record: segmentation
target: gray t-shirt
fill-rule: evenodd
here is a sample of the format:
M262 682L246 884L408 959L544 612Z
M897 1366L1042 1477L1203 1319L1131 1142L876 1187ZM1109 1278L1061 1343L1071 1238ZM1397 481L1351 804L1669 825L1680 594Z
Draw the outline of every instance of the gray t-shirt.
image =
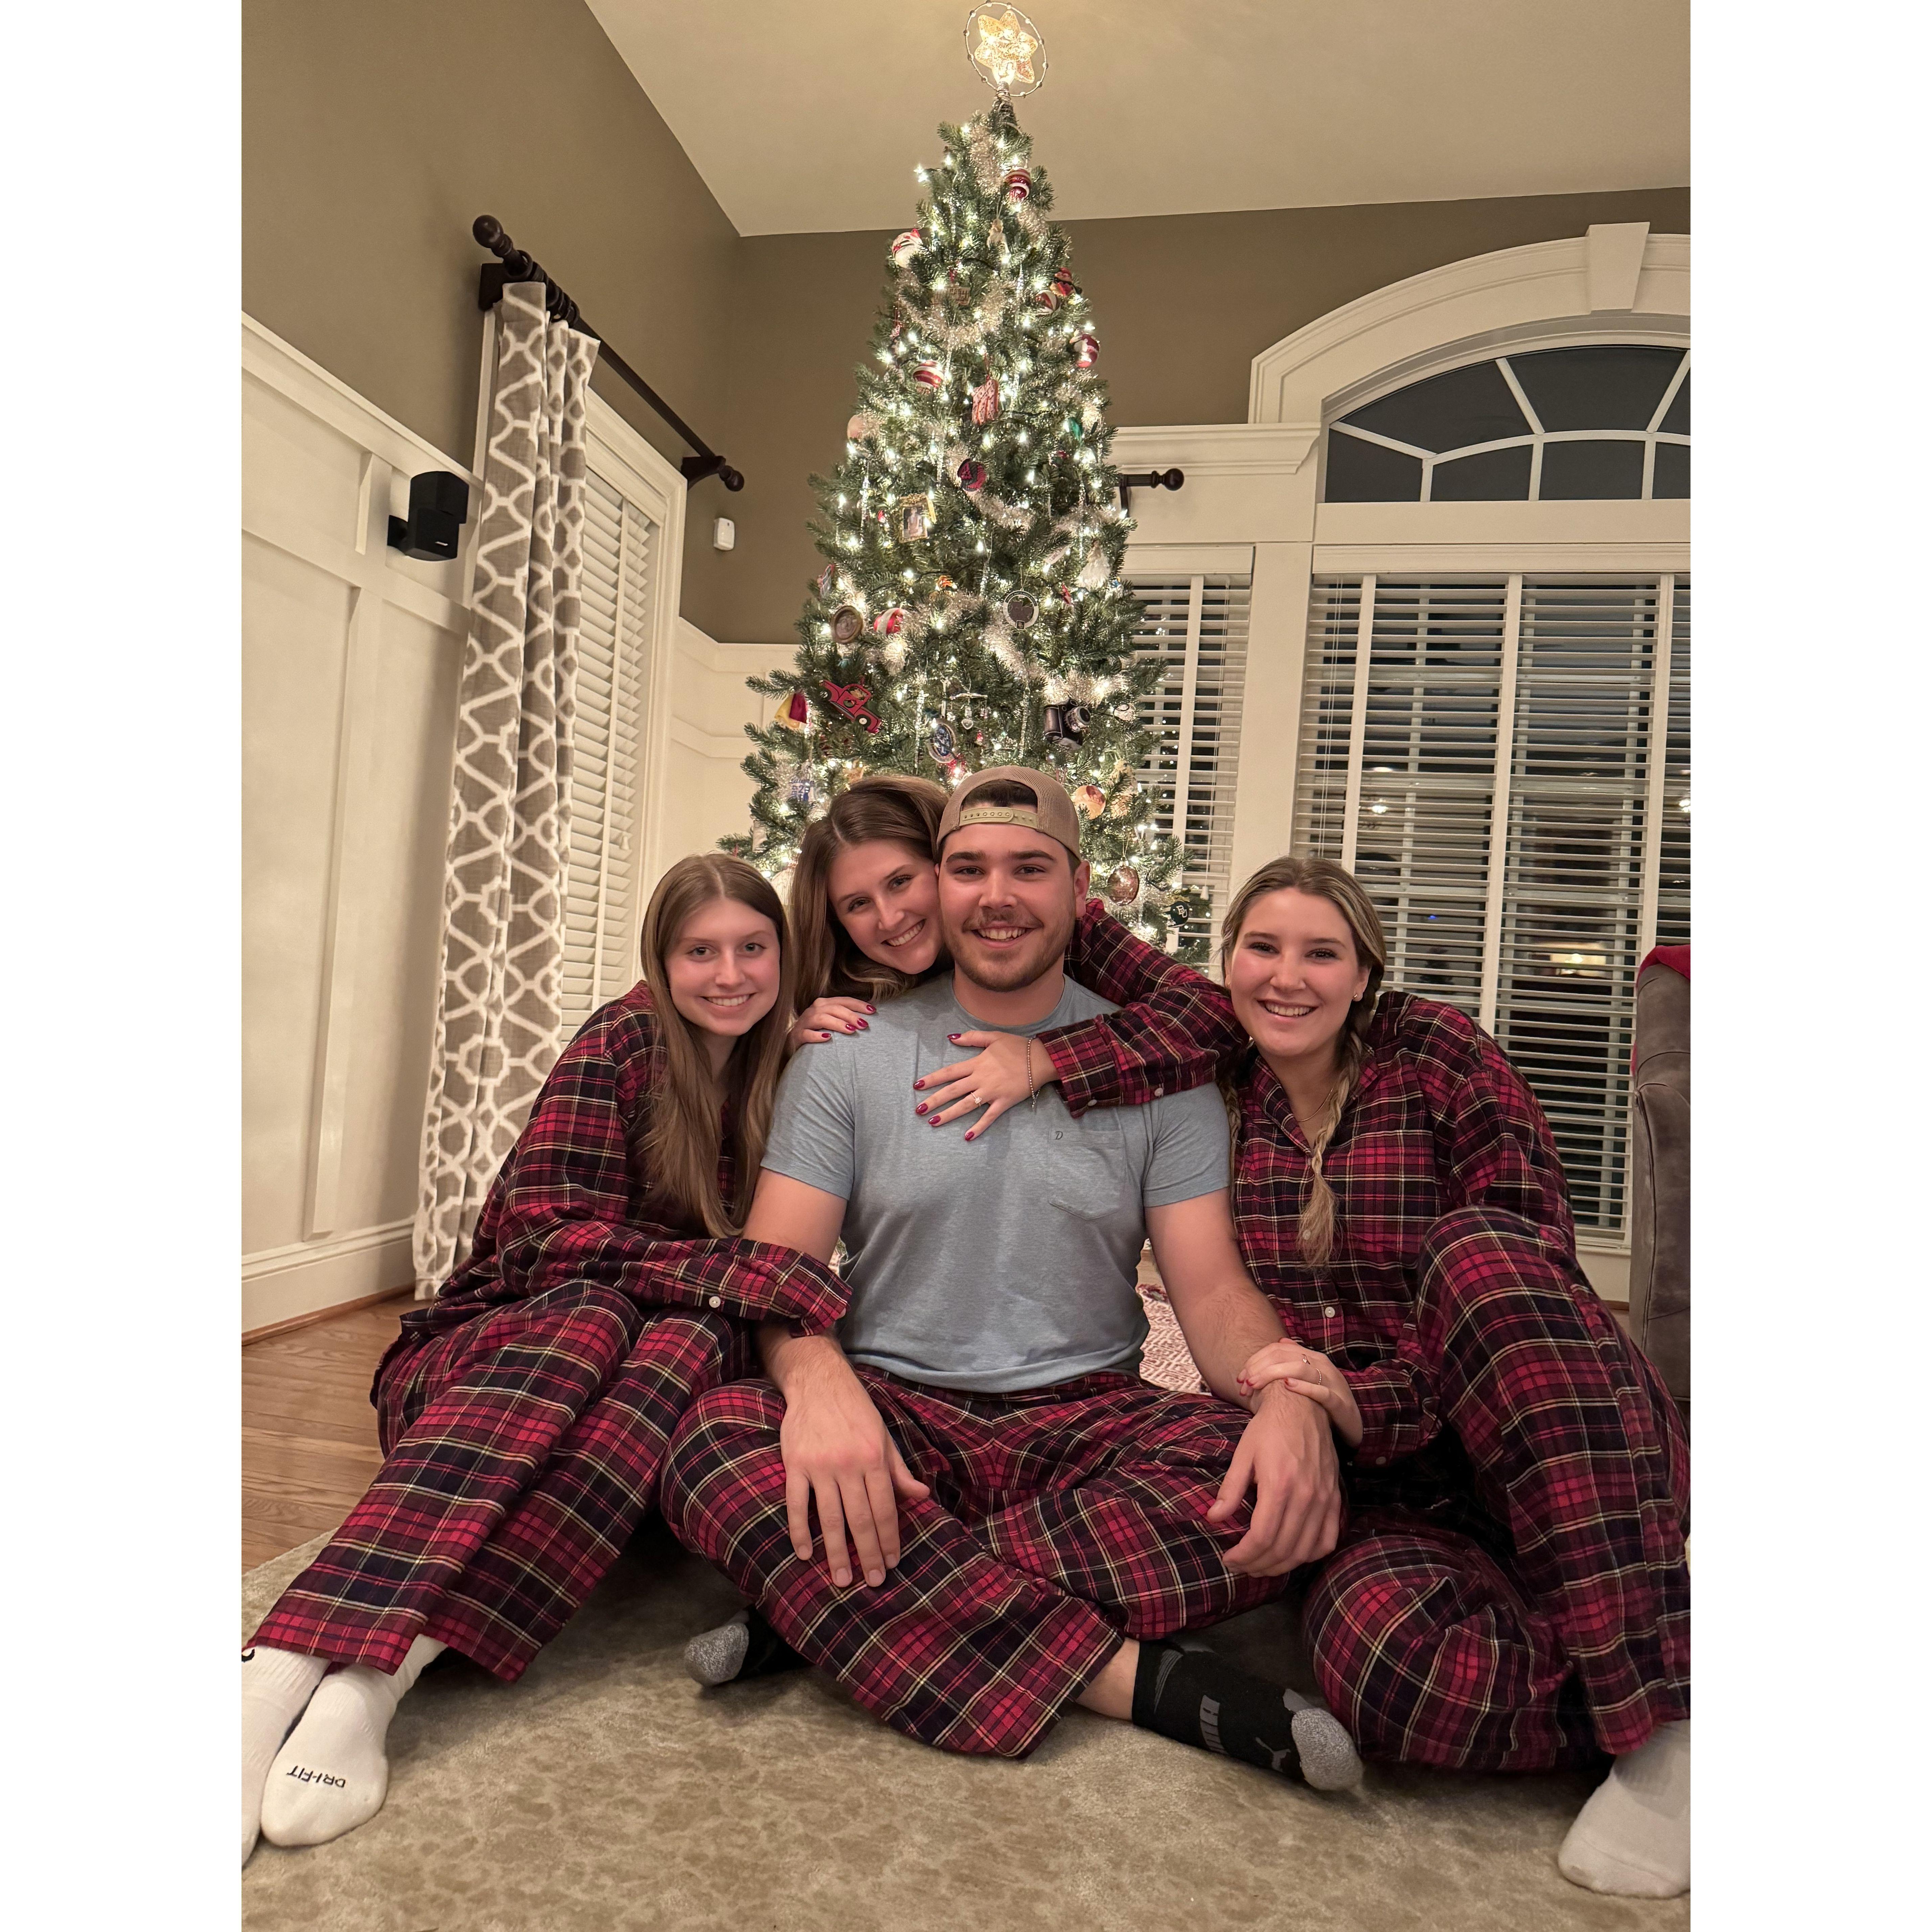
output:
M984 1027L958 1005L950 974L880 1008L866 1032L804 1047L782 1080L764 1166L844 1199L849 1310L837 1333L849 1357L909 1379L945 1388L1000 1394L1040 1388L1084 1373L1135 1366L1148 1329L1134 1287L1148 1207L1172 1204L1226 1186L1228 1134L1220 1098L1213 1086L1165 1096L1142 1108L1094 1109L1076 1121L1052 1086L1000 1117L982 1138L964 1142L970 1115L936 1130L914 1112L916 1078L968 1055L946 1034ZM1035 1025L999 1030L1034 1034L1116 1009L1070 980L1054 1011Z

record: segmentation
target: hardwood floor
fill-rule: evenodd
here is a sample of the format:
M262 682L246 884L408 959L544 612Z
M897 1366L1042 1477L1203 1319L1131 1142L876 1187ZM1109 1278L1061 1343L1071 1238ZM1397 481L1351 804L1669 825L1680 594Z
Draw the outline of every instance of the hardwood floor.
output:
M368 1391L376 1364L396 1334L406 1296L346 1312L304 1328L245 1344L242 1350L243 1469L242 1568L251 1568L336 1526L368 1486L381 1460Z

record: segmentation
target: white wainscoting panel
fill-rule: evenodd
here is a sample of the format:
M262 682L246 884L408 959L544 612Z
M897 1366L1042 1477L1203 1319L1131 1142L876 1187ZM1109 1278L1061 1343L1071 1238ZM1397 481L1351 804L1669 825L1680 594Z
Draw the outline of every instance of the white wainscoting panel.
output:
M469 470L374 408L288 344L243 318L244 1204L242 1325L244 1331L407 1282L420 1124L430 1040L456 697L466 628L461 588L468 557L425 563L387 548L387 519L406 510L408 477L425 470Z

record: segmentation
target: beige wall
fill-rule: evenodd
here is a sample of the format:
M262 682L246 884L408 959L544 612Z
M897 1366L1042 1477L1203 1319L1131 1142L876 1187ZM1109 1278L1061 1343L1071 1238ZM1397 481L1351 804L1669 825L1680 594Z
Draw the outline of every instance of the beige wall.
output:
M409 428L466 466L472 454L482 323L475 297L482 254L469 232L474 217L490 212L570 290L586 314L701 435L720 436L730 367L721 332L739 241L728 219L581 0L244 0L243 11L243 302L245 310ZM695 491L685 596L695 620L716 633L710 520L727 495L714 480ZM674 461L685 448L625 385L605 373L598 391Z
M1393 282L1470 255L1582 234L1591 224L1648 220L1657 232L1689 232L1689 190L1680 189L1440 203L1387 205L1068 223L1075 271L1092 306L1116 425L1245 422L1252 358L1330 310ZM730 451L748 482L729 507L739 531L704 622L714 635L751 640L788 640L818 560L806 529L816 506L806 479L836 462L884 279L886 235L858 233L748 238L739 243L734 288L735 382L730 417Z

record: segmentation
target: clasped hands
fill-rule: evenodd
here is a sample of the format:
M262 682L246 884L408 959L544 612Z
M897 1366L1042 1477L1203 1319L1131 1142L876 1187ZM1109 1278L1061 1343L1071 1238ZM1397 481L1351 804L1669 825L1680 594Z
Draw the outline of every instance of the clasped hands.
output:
M1286 1340L1256 1351L1243 1367L1239 1382L1252 1412L1205 1521L1216 1529L1232 1526L1251 1491L1254 1498L1247 1530L1222 1559L1236 1574L1275 1576L1330 1553L1340 1536L1340 1490L1331 1418L1354 1418L1354 1441L1360 1440L1360 1418L1340 1374L1317 1352ZM811 1510L817 1509L828 1571L835 1586L848 1587L857 1574L876 1588L901 1559L899 1504L928 1499L930 1486L913 1474L863 1385L835 1346L819 1356L788 1390L780 1434L790 1542L801 1562L813 1557Z

